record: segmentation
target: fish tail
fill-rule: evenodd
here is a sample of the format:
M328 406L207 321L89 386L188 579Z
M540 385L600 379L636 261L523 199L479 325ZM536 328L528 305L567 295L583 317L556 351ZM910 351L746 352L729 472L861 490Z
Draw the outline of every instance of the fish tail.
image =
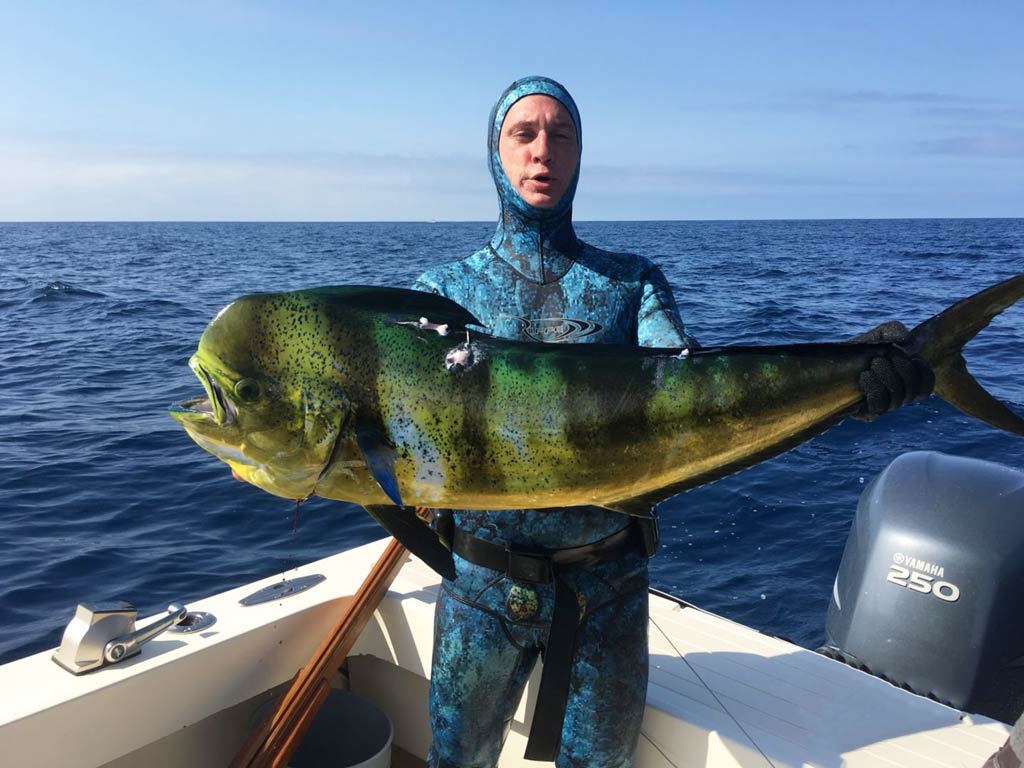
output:
M984 389L968 370L962 352L964 345L989 324L994 317L1024 297L1024 275L1019 275L995 285L957 303L916 327L910 334L908 351L919 355L931 365L935 375L935 394L964 412L974 416L998 428L1024 436L1024 420Z

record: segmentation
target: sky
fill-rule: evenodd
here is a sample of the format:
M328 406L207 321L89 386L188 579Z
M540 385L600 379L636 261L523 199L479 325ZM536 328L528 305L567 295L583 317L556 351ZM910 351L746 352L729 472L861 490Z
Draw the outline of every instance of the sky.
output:
M902 2L551 2L200 2L196 0L86 3L0 0L0 220L439 221L493 220L498 207L485 156L488 111L503 89L518 76L543 73L560 81L573 93L583 117L583 161L574 213L576 220L1024 217L1024 1Z

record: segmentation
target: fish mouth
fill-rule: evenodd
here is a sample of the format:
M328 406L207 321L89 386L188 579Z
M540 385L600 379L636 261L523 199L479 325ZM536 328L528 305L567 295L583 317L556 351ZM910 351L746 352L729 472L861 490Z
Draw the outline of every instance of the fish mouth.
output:
M212 421L218 426L228 426L233 424L238 413L237 409L215 377L202 367L195 354L189 361L189 366L200 380L207 395L193 398L174 404L171 408L171 414L180 421L194 421L201 420Z

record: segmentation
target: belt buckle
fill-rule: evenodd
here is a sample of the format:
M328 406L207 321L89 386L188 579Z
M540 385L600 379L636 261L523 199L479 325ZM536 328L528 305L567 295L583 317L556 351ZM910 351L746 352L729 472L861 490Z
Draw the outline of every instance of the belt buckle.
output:
M507 564L506 574L514 580L535 584L551 583L553 570L550 557L506 548Z

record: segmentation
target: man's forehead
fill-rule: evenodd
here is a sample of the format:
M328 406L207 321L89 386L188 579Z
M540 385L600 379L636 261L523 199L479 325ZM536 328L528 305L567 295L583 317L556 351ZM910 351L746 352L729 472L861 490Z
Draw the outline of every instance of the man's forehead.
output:
M534 123L544 120L551 122L575 127L571 114L568 110L558 99L544 94L531 94L515 102L509 109L503 121L503 126L509 126L513 124Z

